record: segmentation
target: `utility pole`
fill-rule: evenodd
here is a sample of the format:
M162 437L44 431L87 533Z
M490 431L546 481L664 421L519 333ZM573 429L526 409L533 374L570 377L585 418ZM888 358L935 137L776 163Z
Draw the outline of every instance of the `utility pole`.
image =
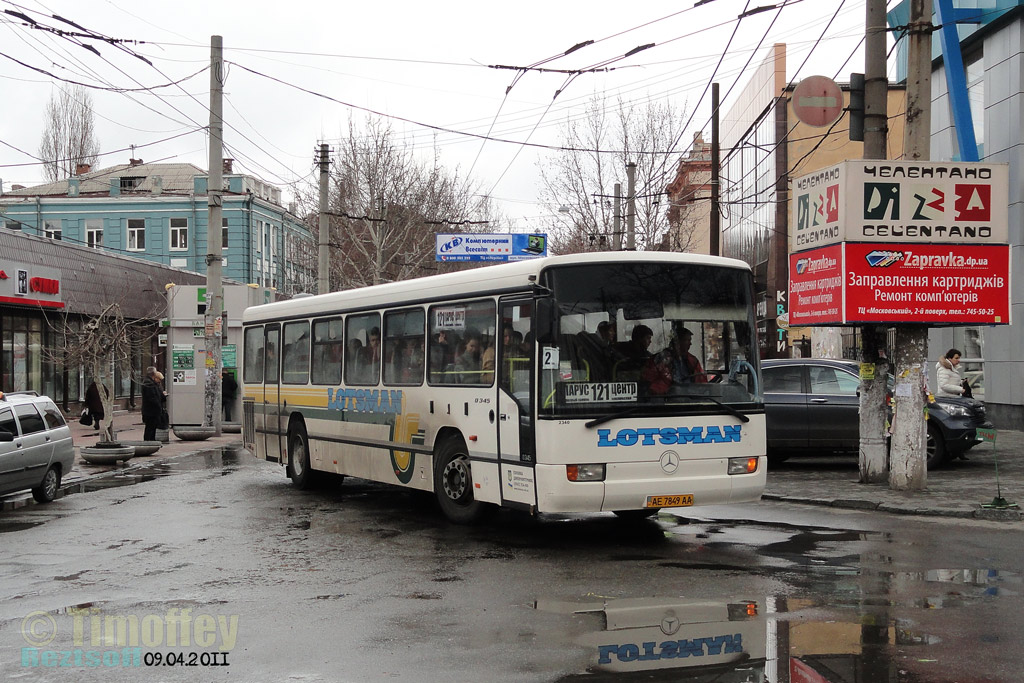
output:
M720 108L719 87L718 82L712 82L712 118L711 141L711 165L710 192L709 255L720 255L720 196L719 192L720 184L720 149L719 112Z
M319 226L318 249L318 294L324 294L330 291L330 257L329 247L330 243L328 207L329 149L328 144L320 144L319 149Z
M613 251L622 251L621 226L621 183L614 183L613 211Z
M632 162L628 162L626 167L627 173L627 212L626 221L627 233L626 250L635 251L635 176L636 164Z
M221 435L222 408L222 381L221 377L222 361L222 330L226 329L223 319L222 250L223 128L223 43L221 35L213 35L211 39L209 146L208 201L208 219L206 269L207 285L205 318L205 381L204 426L213 426L216 437Z
M928 327L920 324L910 324L897 327L896 388L889 479L890 488L900 490L920 490L925 488L927 475L926 462L926 424L924 418L926 383ZM906 117L904 141L904 158L911 161L926 161L930 159L931 53L931 0L911 0L910 5L908 57L908 72L906 86Z
M869 324L862 327L862 363L875 368L873 375L861 377L860 404L859 482L864 483L880 483L888 478L888 468L885 429L886 412L885 393L887 386L888 360L885 354L885 326ZM888 125L887 108L886 35L886 0L866 0L866 15L864 109L864 136L863 159L886 159L888 155L887 143Z

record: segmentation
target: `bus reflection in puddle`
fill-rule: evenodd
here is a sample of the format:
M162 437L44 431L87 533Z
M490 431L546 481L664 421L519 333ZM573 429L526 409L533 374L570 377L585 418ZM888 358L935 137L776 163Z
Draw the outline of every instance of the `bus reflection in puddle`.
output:
M591 652L587 672L565 676L559 681L705 681L719 683L857 683L864 681L878 683L915 681L905 673L900 677L892 661L891 644L927 644L933 639L885 624L870 626L859 622L790 620L786 599L771 598L730 602L682 600L678 598L620 599L573 602L538 599L535 604L536 610L567 615L591 615L603 628L580 635L574 641ZM810 606L790 604L795 610Z

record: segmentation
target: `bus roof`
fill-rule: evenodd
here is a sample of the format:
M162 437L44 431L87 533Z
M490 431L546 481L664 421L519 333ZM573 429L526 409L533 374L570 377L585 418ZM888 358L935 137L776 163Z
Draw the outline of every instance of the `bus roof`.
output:
M539 278L541 272L547 268L566 265L635 262L644 262L713 265L750 271L749 265L741 260L700 254L644 251L640 252L602 252L552 256L490 266L402 281L291 299L247 308L242 317L244 324L275 319L320 315L334 311L391 307L440 298L467 298L502 291L528 290Z

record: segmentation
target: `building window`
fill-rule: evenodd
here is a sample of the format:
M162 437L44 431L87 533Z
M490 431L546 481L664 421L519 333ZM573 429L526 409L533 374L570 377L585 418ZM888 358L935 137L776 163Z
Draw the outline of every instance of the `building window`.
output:
M188 249L188 220L184 218L170 218L170 239L169 246L170 250L182 251Z
M131 251L144 251L146 247L145 234L145 223L144 219L128 219L127 224L128 243L127 248Z
M15 220L6 220L4 224L6 229L11 230L20 230L21 226L20 222Z
M103 244L103 219L86 219L86 243L89 248L102 248Z
M58 240L62 239L62 220L44 220L44 236L49 239Z
M222 249L225 250L228 248L228 236L229 238L228 220L225 216L222 219Z
M119 180L121 191L130 191L139 187L145 179L144 175L136 177L122 177Z
M983 160L985 156L984 149L984 141L985 129L984 125L985 107L985 73L983 53L979 51L964 57L964 63L968 98L976 144L978 151L978 158Z

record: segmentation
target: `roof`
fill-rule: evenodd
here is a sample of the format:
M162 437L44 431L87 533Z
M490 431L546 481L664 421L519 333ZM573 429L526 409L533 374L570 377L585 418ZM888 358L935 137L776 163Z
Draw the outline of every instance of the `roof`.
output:
M193 192L195 175L206 176L206 171L190 163L143 163L138 165L122 164L108 167L76 176L79 180L79 195L102 193L109 196L111 178L142 178L130 192L131 194L152 193L159 181L161 191L171 193L184 193ZM68 196L69 178L59 181L11 191L5 195L24 196ZM160 181L155 180L159 176Z
M126 316L133 318L146 318L165 301L165 285L170 282L178 284L206 284L205 276L134 257L119 255L77 244L35 236L18 231L0 230L0 261L42 265L60 270L61 295L67 313L96 314L106 305L115 302L120 303Z
M688 253L643 251L639 252L596 252L546 257L443 274L271 303L247 308L242 320L248 322L283 316L316 314L326 309L359 306L375 307L391 305L396 302L418 299L440 293L462 292L467 296L485 292L525 290L531 287L545 268L558 265L620 263L629 261L710 264L750 271L749 265L736 259Z

